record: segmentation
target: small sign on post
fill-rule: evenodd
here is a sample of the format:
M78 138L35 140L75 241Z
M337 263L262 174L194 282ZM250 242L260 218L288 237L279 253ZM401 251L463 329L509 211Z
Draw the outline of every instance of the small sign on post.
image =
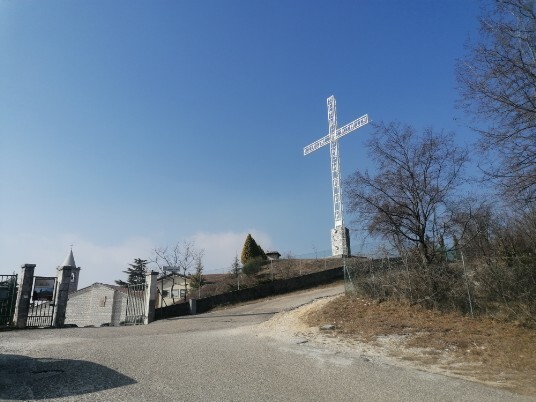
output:
M180 267L176 266L163 266L163 270L166 271L174 272L178 272L180 271Z

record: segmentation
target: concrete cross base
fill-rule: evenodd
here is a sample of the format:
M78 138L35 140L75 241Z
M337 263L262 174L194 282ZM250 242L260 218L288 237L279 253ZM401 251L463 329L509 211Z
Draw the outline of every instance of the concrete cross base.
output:
M331 230L332 256L339 257L348 257L351 255L350 240L350 236L348 228L342 226L338 226Z

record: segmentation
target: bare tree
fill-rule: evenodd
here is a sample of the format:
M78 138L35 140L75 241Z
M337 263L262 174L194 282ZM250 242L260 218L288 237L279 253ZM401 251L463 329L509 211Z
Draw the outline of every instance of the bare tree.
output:
M198 298L201 298L201 289L205 284L206 283L205 278L203 275L204 267L203 265L201 256L196 260L195 267L195 272L191 277L191 285L192 289L197 289L198 291Z
M487 161L483 170L498 184L503 194L526 205L536 201L536 2L532 0L495 0L494 9L485 11L480 21L481 42L469 44L469 55L457 64L458 80L461 86L462 98L461 105L474 115L477 122L475 129L481 134L481 146L487 153Z
M312 248L315 255L315 259L318 259L318 249L313 243Z
M481 201L471 200L469 205L459 210L455 217L455 223L452 229L452 234L454 238L453 252L456 257L458 257L462 251L466 258L478 258L489 259L494 253L494 240L497 228L501 225L499 224L500 217L494 213L492 204L486 200Z
M187 281L192 269L200 262L205 250L197 249L194 241L185 241L181 242L177 242L174 246L169 246L153 249L154 256L152 261L156 264L162 273L164 273L166 269L163 267L177 267L183 276L185 289L184 299L186 300L187 286Z
M412 126L395 123L387 124L380 123L375 126L375 133L367 145L371 158L376 164L374 173L357 171L346 180L346 195L350 212L354 213L358 221L364 223L370 233L384 238L401 251L401 247L416 247L424 265L431 263L435 256L436 248L447 233L452 220L455 193L462 180L462 171L468 157L467 151L455 145L453 134L436 133L431 129L426 129L420 137Z
M472 302L479 310L494 314L499 310L504 317L509 317L521 323L534 327L536 323L536 252L536 208L514 213L503 208L493 208L491 204L483 203L471 212L471 219L466 219L463 225L463 234L460 238L457 250L463 264L467 262L473 283L465 276L468 289L473 288Z
M283 259L281 262L280 260L278 265L279 265L283 278L289 278L293 276L293 272L292 272L295 265L295 258L292 252L290 251L289 251L284 254Z

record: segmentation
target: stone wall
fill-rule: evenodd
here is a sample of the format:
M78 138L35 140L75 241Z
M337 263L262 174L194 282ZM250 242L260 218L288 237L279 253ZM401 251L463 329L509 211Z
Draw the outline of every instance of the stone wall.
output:
M65 324L74 324L80 327L89 326L100 326L104 324L111 325L118 325L125 317L125 310L127 295L108 286L98 283L70 294L67 307Z
M338 267L333 269L317 272L293 278L276 280L254 287L239 290L222 294L199 299L196 302L196 309L197 313L202 313L210 310L215 307L223 305L232 304L258 299L266 297L314 287L324 284L327 284L344 278L343 267ZM189 307L188 303L181 303L159 309L156 309L156 319L175 317L189 314Z

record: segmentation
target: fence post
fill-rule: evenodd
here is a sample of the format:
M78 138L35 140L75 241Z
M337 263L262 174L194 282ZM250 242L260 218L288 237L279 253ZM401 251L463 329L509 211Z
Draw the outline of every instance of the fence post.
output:
M54 301L54 308L53 327L63 327L65 323L67 302L68 302L68 296L71 278L72 266L65 266L58 269L58 274L57 279L58 283Z
M155 320L155 311L157 291L157 280L158 272L152 271L146 274L145 304L144 324L147 325Z
M25 264L21 266L21 274L19 278L18 289L13 320L16 328L24 328L26 327L29 310L34 271L36 264Z
M470 309L471 316L474 317L470 290L469 285L469 283L466 269L465 262L463 254L463 251L460 251L461 255L462 262L466 287Z

